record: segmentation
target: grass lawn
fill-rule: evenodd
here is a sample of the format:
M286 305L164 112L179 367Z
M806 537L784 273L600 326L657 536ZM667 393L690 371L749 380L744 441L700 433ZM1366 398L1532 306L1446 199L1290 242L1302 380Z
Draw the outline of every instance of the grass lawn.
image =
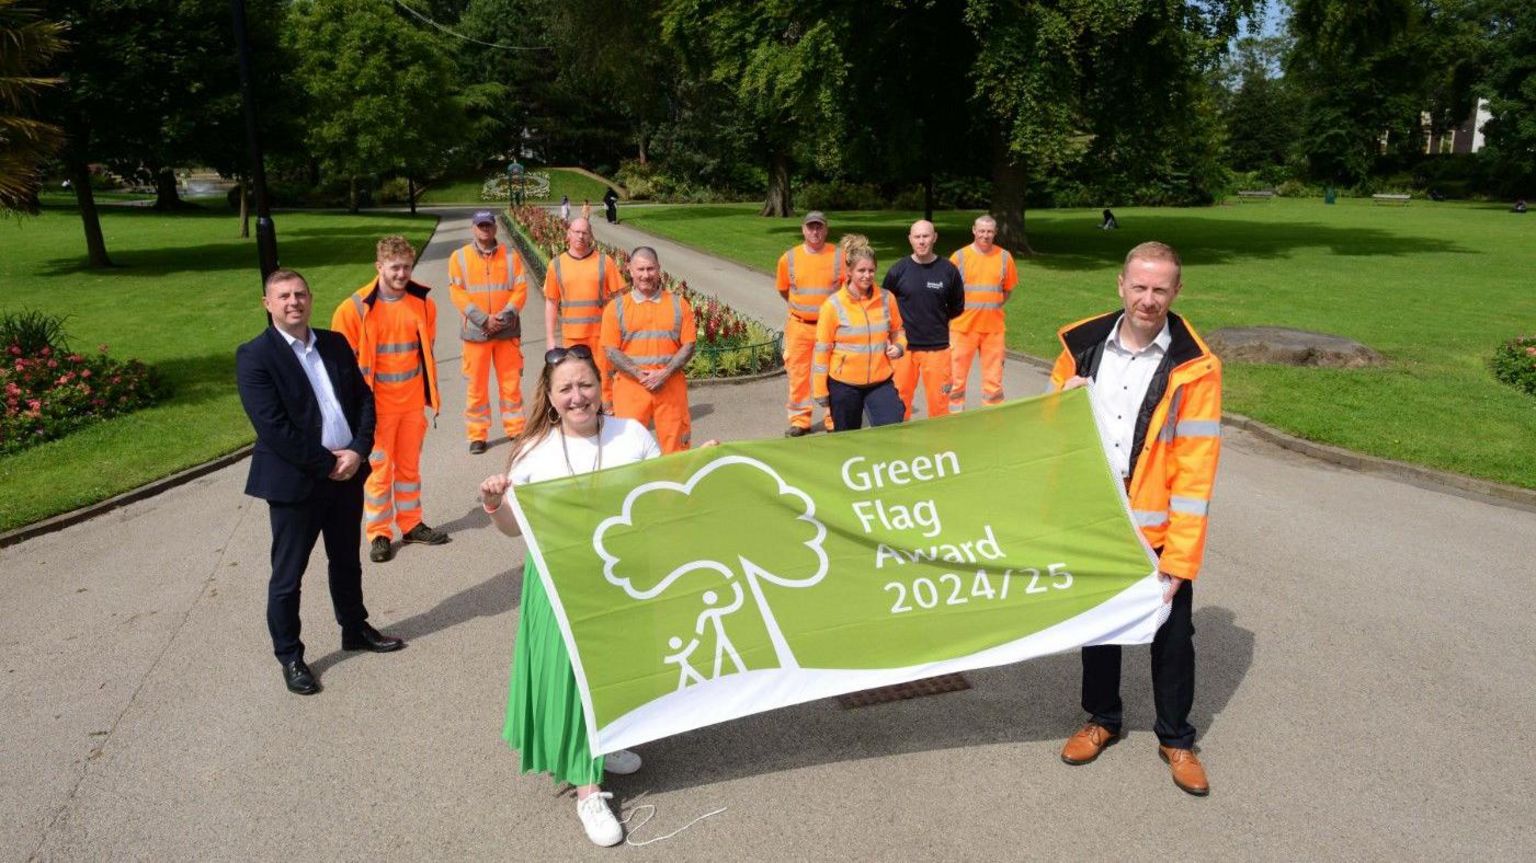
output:
M1175 307L1203 332L1226 326L1278 324L1358 339L1384 354L1389 364L1377 369L1350 371L1228 364L1225 406L1307 439L1536 489L1536 400L1494 380L1486 364L1498 342L1536 330L1536 218L1512 215L1503 205L1415 202L1405 208L1374 206L1368 201L1345 199L1333 207L1311 200L1194 209L1128 208L1116 211L1122 230L1097 231L1098 210L1036 210L1026 215L1035 257L1020 262L1021 291L1008 306L1010 347L1045 358L1060 351L1054 332L1062 324L1117 307L1113 281L1126 249L1143 240L1160 239L1178 248L1185 261L1185 289ZM755 204L625 209L626 223L770 272L783 250L800 239L798 221L759 219ZM910 250L904 237L914 214L894 212L830 213L834 237L851 230L869 235L884 265ZM970 213L938 213L939 247L946 254L969 240Z
M537 171L547 171L550 175L550 195L542 201L558 202L563 194L569 196L574 210L578 211L583 200L590 200L595 210L601 211L601 199L607 187L600 182L578 172L557 168L533 168ZM470 177L444 181L441 185L434 186L422 193L418 203L424 205L469 203L483 203L480 195L483 182L491 176L488 171ZM505 204L504 200L497 203Z
M223 209L165 215L141 208L103 207L100 215L109 252L119 267L105 272L85 268L81 223L75 209L46 208L40 217L0 220L0 311L35 309L68 317L65 326L73 348L88 351L105 342L117 359L136 357L156 367L174 388L171 399L155 407L96 425L64 438L0 459L0 530L7 530L108 497L238 448L254 438L234 388L234 349L265 327L254 239L237 239L238 219ZM315 322L326 326L334 306L373 275L374 242L383 234L404 233L420 248L432 234L435 217L385 214L359 216L284 212L275 216L281 262L306 274L316 295Z

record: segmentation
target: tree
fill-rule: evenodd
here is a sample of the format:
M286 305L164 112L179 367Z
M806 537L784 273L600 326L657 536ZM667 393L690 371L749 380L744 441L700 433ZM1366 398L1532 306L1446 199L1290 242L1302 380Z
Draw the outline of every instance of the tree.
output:
M1239 171L1257 171L1286 164L1296 148L1303 109L1301 97L1291 82L1278 73L1289 48L1288 41L1282 37L1247 37L1237 41L1232 61L1222 72L1218 95L1227 144L1227 158L1230 165Z
M1486 154L1499 187L1515 196L1536 195L1536 18L1522 0L1488 0L1478 8L1480 28L1486 49L1484 69L1480 84L1488 99L1492 118L1484 127L1488 145Z
M285 41L297 59L295 73L309 97L305 119L307 145L327 169L350 178L350 209L358 210L357 182L361 177L396 171L409 175L443 164L460 142L465 119L461 101L452 97L460 88L451 58L437 39L405 19L386 0L303 0L294 4Z
M63 48L63 24L42 20L35 10L21 5L17 0L0 0L0 211L36 212L41 179L40 164L59 148L62 138L61 129L30 115L35 95L39 90L57 85L60 80L40 73Z

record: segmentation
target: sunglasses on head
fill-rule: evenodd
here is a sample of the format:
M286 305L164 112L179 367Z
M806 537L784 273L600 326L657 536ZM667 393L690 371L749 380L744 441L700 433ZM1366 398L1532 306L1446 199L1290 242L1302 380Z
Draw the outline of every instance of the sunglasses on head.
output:
M591 351L586 345L578 344L569 348L561 347L552 348L545 353L544 358L546 365L557 365L570 356L583 360L592 360L593 356Z

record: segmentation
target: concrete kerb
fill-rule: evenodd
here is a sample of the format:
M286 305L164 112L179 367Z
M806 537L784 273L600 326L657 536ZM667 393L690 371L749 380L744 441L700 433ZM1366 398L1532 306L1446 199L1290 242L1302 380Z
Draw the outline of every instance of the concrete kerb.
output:
M501 218L505 228L530 270L531 284L542 294L542 287L547 266L543 261L541 255L536 251L508 217L503 214ZM775 370L742 376L719 378L707 378L688 380L689 388L744 385L785 375L783 366Z

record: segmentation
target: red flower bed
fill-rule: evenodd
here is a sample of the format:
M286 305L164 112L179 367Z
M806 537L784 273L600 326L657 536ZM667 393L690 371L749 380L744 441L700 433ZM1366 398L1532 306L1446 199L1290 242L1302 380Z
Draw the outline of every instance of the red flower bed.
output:
M0 420L0 454L11 453L62 436L90 424L151 405L159 398L161 389L152 370L136 359L124 362L107 357L107 345L101 345L95 355L66 352L46 345L29 356L17 342L7 346L0 374L0 389L4 394L4 413Z

